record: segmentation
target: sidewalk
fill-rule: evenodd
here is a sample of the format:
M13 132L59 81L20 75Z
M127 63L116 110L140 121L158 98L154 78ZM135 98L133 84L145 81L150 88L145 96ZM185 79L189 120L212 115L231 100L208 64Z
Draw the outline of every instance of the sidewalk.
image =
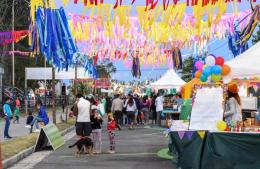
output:
M16 137L25 136L29 134L29 129L25 127L26 125L26 118L28 117L20 117L19 122L19 124L15 123L14 125L12 119L10 126L9 133L11 137ZM3 142L4 140L4 134L5 120L3 119L1 119L0 124L1 131L0 134L0 142ZM57 108L56 113L56 118L58 124L61 120L61 114L62 110L61 108ZM50 117L49 116L51 124L53 122L51 113L51 109L48 108L47 111Z

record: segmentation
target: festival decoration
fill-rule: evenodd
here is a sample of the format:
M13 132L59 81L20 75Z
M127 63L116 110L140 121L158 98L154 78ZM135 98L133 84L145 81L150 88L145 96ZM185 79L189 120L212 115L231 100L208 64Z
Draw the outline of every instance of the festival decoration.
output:
M229 66L224 64L224 58L220 56L216 57L214 55L210 55L205 58L205 62L204 66L202 61L196 61L194 66L196 69L195 78L200 79L201 82L206 82L209 80L210 80L215 83L221 81L222 77L228 75L230 72L230 68Z
M178 69L182 69L183 65L182 57L181 52L181 50L179 48L175 47L174 47L172 51L173 68Z
M7 32L0 32L0 45L4 45L9 44L13 42L17 42L21 40L26 37L29 33L29 31L27 30L19 30L21 31Z
M179 3L175 6L171 6L165 11L163 11L163 6L158 5L152 12L145 11L145 7L138 6L137 9L138 16L130 16L131 6L118 6L114 13L112 13L113 5L109 4L98 4L98 6L90 6L91 11L89 16L85 16L73 14L69 14L71 18L69 22L70 28L80 50L81 50L89 55L97 54L99 61L103 61L107 58L114 61L117 60L123 60L128 67L130 67L132 63L132 58L131 53L139 49L140 55L139 54L140 65L145 66L152 65L156 67L167 64L171 67L175 64L180 68L181 62L181 58L175 57L174 48L192 48L195 43L198 47L198 49L202 49L211 38L224 38L227 32L234 32L233 28L228 25L229 22L235 22L235 20L240 20L250 13L250 10L238 13L236 17L232 14L215 14L207 13L212 16L210 20L206 21L199 17L188 14L185 14L186 5L182 3ZM246 20L239 25L242 29L245 25ZM99 12L95 16L95 11L97 8ZM159 15L163 18L159 20Z
M218 121L216 125L217 125L217 129L220 131L225 131L227 127L227 126L226 122L222 121Z
M140 67L139 57L138 56L134 56L136 57L133 57L132 69L132 73L133 77L135 77L140 78L141 74Z
M39 7L37 10L35 19L32 23L31 30L32 33L31 38L32 45L31 47L34 51L36 53L39 51L46 57L47 61L51 61L53 65L60 69L64 68L68 69L68 66L72 64L73 55L76 51L76 48L68 27L67 17L66 16L63 8L57 9L51 9L47 8L43 9Z
M254 31L254 30L258 23L260 19L260 4L259 4L253 9L253 13L250 19L248 24L244 29L241 34L240 40L242 44L242 45L246 45L245 44L250 38Z

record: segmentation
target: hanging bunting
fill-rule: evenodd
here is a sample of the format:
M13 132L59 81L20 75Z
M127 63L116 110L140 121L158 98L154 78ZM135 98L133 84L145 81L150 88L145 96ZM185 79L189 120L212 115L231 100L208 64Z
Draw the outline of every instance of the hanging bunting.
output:
M43 8L45 9L39 7L36 12L35 21L32 22L31 31L32 32L31 39L32 44L31 49L36 53L39 51L46 57L47 61L51 61L59 70L64 68L68 69L68 66L72 64L73 54L77 51L75 46L74 41L69 30L67 19L63 8L57 9Z
M9 44L13 42L17 42L21 40L26 37L29 33L29 31L27 30L19 30L21 31L7 32L0 32L0 45L4 45Z
M187 131L186 134L189 140L191 140L194 133L194 131Z
M204 131L197 131L197 134L201 137L199 138L204 139L206 132Z
M180 139L182 140L185 134L185 131L179 131L177 132Z
M132 66L132 73L133 77L140 78L141 77L140 64L139 58L140 57L137 56L133 57Z
M174 47L172 50L172 54L173 68L176 69L182 69L183 65L182 57L180 49L178 47Z

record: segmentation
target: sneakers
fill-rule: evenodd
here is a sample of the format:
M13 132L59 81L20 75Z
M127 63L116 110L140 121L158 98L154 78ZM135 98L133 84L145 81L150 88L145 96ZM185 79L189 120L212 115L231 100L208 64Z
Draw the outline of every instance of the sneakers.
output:
M5 139L3 140L8 140L13 138L9 136L8 136L3 138Z
M109 150L108 153L111 154L115 154L115 151L111 150Z
M28 128L31 128L31 125L27 125L24 127Z
M39 133L41 131L39 129L35 129L34 131L35 133Z

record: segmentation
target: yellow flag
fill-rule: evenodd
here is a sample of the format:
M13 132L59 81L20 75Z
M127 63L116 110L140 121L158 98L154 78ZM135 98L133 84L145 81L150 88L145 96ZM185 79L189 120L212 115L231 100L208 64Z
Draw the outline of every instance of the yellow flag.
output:
M197 131L197 132L201 139L204 139L206 132L204 131Z

